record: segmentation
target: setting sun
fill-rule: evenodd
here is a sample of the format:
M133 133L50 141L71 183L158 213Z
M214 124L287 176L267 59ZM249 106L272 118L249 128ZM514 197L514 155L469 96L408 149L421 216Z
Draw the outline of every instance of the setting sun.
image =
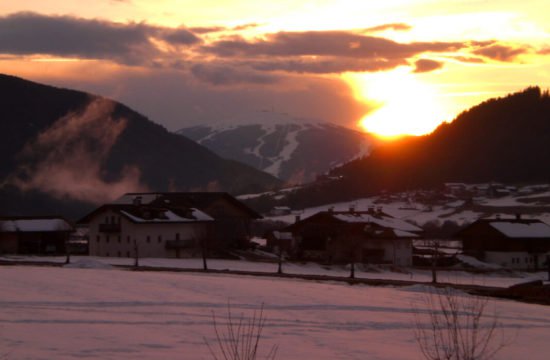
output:
M422 83L416 74L411 73L410 68L401 67L393 71L368 74L356 74L346 76L346 80L350 83L358 100L365 101L375 106L375 110L369 113L360 120L359 125L367 131L383 138L392 138L404 135L423 135L431 132L442 122L448 119L449 114L445 110L442 98L436 92L431 85Z

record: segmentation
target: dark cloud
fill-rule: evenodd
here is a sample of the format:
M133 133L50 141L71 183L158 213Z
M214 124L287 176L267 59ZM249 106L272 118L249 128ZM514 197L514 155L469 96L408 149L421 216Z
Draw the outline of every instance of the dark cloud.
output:
M249 24L236 25L238 26L230 27L219 26L203 27L195 27L188 29L191 31L196 34L200 34L217 33L225 31L241 31L260 26L260 24L254 23L247 23Z
M220 64L196 64L191 67L191 73L198 79L204 82L214 85L232 85L245 83L250 84L270 84L278 82L278 77L272 75L259 72L252 69L247 69L242 67Z
M174 45L190 45L199 42L197 36L186 28L172 29L158 29L157 27L156 36Z
M233 27L232 30L237 31L247 30L248 29L255 28L261 25L262 24L254 23L248 23L246 24L238 25Z
M415 67L414 72L417 73L421 73L433 71L439 69L443 67L443 63L434 60L426 59L420 59L415 62Z
M474 54L486 57L495 60L506 62L514 61L519 55L525 54L530 52L530 47L526 46L522 47L505 45L499 44L491 44L491 45L479 48L473 51Z
M191 45L200 42L199 38L186 29L175 29L155 27L142 23L132 23L122 24L98 20L90 20L67 16L46 16L28 12L14 14L0 18L0 53L22 55L45 54L56 56L111 60L121 63L130 65L147 63L149 59L161 54L161 50L156 47L151 38L173 42L178 45Z
M250 62L250 66L257 70L268 71L283 71L295 73L301 73L324 74L350 72L371 72L389 70L401 65L407 65L406 61L399 59L368 59L364 60L360 59L353 59L330 57L324 57L319 59L282 59L262 60Z
M214 33L223 31L227 30L227 28L222 26L212 26L210 27L195 27L189 28L190 31L196 34L203 34Z
M401 31L407 31L412 29L412 26L409 25L405 23L392 23L388 24L385 24L372 27L364 29L363 31L368 33L386 31L386 30Z
M466 63L476 63L480 64L481 63L485 63L485 60L479 57L471 56L452 56L451 58L458 61Z
M329 56L333 57L403 59L425 52L437 52L454 51L468 46L458 42L419 42L407 44L402 44L384 38L367 36L345 31L308 31L306 32L282 32L267 35L265 39L250 41L241 38L225 39L203 47L204 51L220 56L231 57L247 56L251 57L258 56Z

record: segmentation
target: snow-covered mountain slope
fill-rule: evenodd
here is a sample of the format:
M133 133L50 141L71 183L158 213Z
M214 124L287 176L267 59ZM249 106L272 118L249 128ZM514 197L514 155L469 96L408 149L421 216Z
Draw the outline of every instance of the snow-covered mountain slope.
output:
M239 161L255 167L292 183L302 183L310 181L332 168L355 158L367 155L375 142L373 138L368 135L346 127L331 123L306 121L299 119L294 119L287 115L270 112L258 112L254 122L228 125L202 125L180 129L177 133L185 136L208 148L223 157Z

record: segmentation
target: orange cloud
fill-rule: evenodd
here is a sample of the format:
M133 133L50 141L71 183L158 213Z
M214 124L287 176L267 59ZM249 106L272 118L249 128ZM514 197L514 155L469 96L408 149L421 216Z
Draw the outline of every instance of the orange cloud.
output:
M414 72L417 73L421 73L433 71L439 69L443 67L443 63L441 62L436 61L428 59L421 59L415 62L415 67Z
M530 52L531 48L528 46L514 46L499 44L493 44L473 51L474 54L483 56L490 59L504 62L508 62L513 61L520 55L525 54Z

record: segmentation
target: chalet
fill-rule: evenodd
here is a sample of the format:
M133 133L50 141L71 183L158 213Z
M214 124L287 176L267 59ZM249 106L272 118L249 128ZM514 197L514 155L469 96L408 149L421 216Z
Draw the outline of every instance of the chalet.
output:
M66 245L70 235L74 230L72 225L65 219L61 217L49 216L44 216L40 217L6 217L0 218L0 253L21 254L64 254L66 250Z
M137 252L140 257L186 257L198 255L204 246L214 250L223 250L233 246L238 246L249 240L251 220L259 218L258 214L228 194L221 193L134 193L126 194L112 203L103 205L84 217L79 223L89 225L89 250L91 255L125 257L135 257Z
M307 218L300 220L284 229L283 232L291 232L293 236L294 255L303 259L331 262L346 262L352 260L366 263L386 263L409 267L412 263L412 240L420 237L421 229L402 220L394 218L381 210L372 208L367 211L358 211L351 208L347 211L336 211L330 210L317 213Z
M498 264L508 268L517 269L537 269L542 268L550 255L550 226L540 220L530 219L523 219L518 215L515 219L480 219L465 228L458 233L458 237L462 239L464 253L475 257L486 262Z

